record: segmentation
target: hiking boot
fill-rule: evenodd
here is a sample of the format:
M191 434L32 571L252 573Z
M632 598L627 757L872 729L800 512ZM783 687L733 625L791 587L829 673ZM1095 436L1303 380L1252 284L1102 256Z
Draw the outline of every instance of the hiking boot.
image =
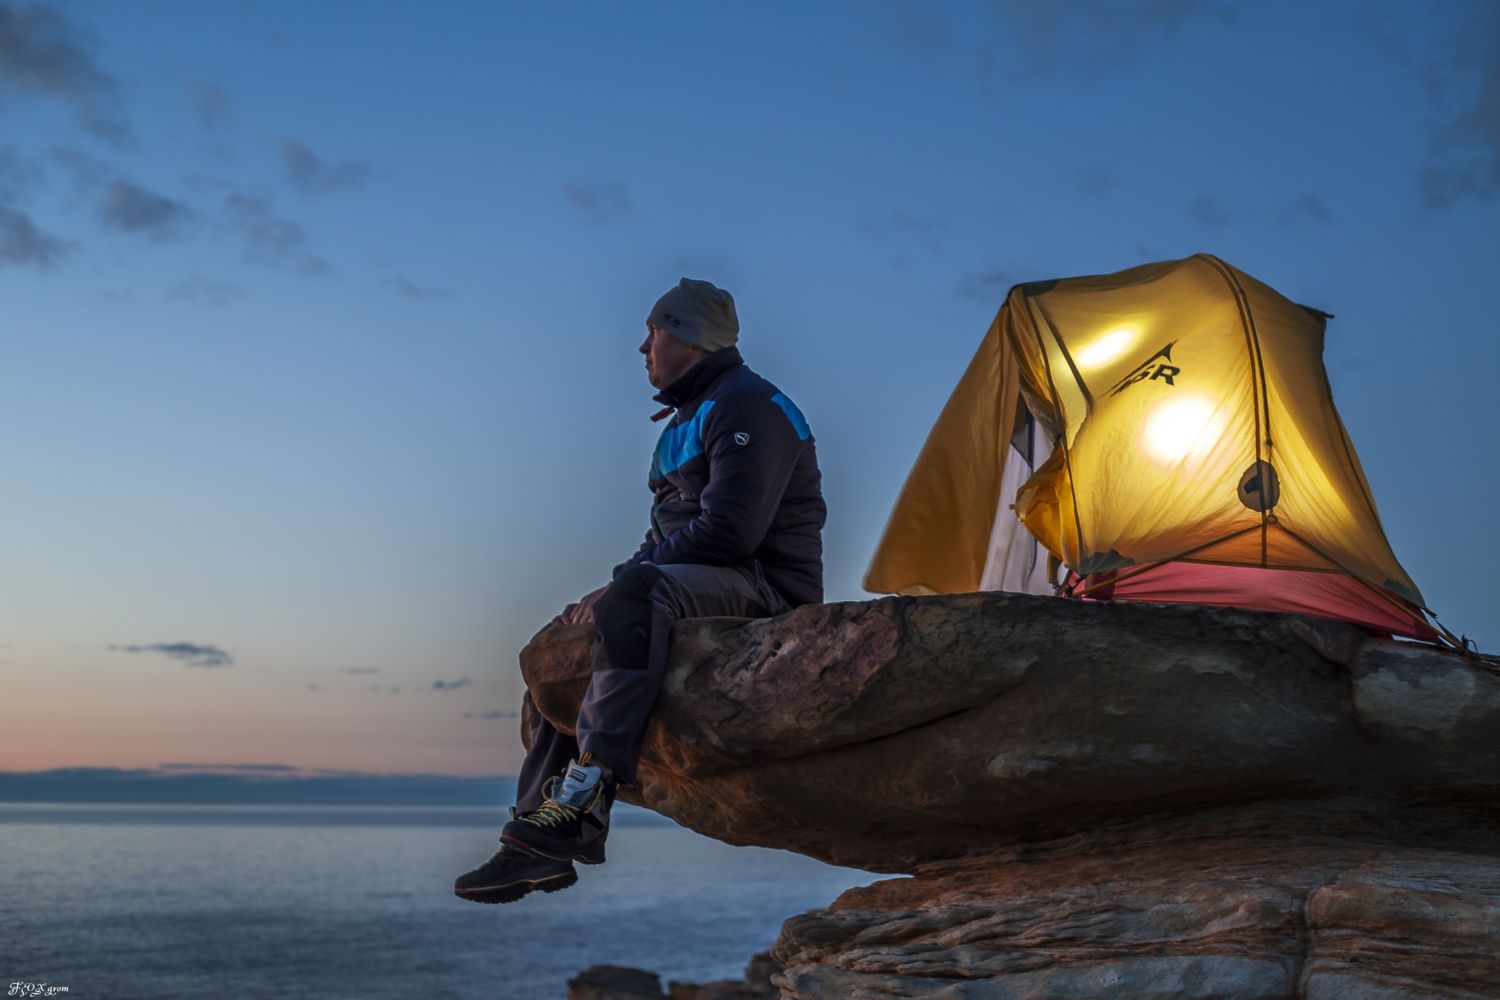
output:
M454 893L461 898L482 903L507 903L516 901L534 890L553 892L569 887L577 881L577 874L571 862L543 858L503 845L489 860L477 868L458 877L455 882Z
M556 861L578 861L588 864L602 864L605 860L604 846L608 831L609 811L615 797L616 782L603 778L600 767L572 761L562 775L550 778L544 787L544 800L538 809L518 816L503 826L501 837L502 843Z

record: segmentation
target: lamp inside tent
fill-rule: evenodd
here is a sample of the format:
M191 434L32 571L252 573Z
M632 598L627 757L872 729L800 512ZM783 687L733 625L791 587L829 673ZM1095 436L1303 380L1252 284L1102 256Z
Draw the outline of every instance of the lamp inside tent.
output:
M1105 275L1028 283L1012 288L925 444L904 486L864 581L871 592L915 594L1002 590L1081 597L1209 604L1312 614L1428 641L1453 638L1430 618L1419 590L1396 559L1381 526L1371 491L1335 406L1322 358L1327 314L1297 304L1214 256L1202 254Z

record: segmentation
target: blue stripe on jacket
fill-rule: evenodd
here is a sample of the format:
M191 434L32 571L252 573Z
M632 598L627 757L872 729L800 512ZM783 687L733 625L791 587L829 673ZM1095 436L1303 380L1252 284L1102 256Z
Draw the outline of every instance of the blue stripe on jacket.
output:
M802 413L786 395L779 392L771 397L771 401L780 407L790 421L800 440L806 441L811 435L810 427Z
M708 413L715 405L713 400L706 400L700 405L692 418L680 424L666 428L661 434L654 453L650 476L653 481L661 479L704 452L702 433L703 423Z

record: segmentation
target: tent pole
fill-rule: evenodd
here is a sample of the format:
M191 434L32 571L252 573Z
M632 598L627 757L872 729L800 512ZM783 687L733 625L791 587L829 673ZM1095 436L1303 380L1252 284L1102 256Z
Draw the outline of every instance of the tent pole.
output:
M1447 644L1453 646L1457 651L1467 653L1464 643L1433 616L1431 625L1421 616L1413 613L1410 608L1399 601L1383 588L1374 584L1339 561L1321 550L1284 525L1278 524L1282 531L1316 555L1342 570L1346 575L1363 585L1375 594L1418 624L1425 626L1441 637Z

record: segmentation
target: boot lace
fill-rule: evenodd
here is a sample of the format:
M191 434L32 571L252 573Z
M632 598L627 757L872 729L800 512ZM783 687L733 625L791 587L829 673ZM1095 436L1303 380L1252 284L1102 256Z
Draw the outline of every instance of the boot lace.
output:
M522 818L527 822L542 828L560 827L570 822L579 821L581 814L580 810L556 799L547 798L535 812Z

